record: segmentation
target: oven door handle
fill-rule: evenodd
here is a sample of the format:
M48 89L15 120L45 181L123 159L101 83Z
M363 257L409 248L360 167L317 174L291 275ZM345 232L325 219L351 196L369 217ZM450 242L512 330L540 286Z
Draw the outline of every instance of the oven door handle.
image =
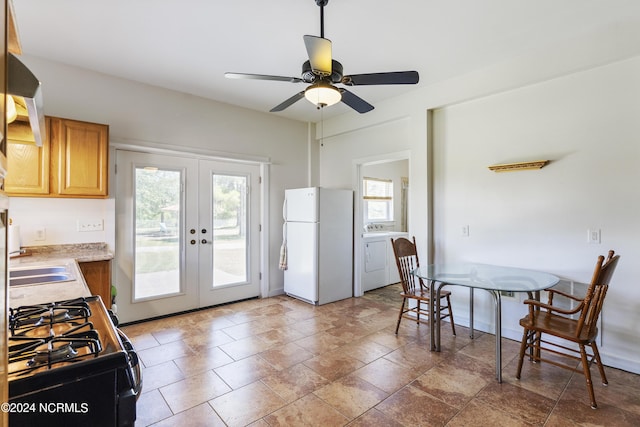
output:
M117 332L128 355L129 359L135 378L133 378L134 382L134 392L136 396L136 401L140 394L142 387L142 377L140 363L137 353L136 353L133 345L130 340L123 331L116 327Z

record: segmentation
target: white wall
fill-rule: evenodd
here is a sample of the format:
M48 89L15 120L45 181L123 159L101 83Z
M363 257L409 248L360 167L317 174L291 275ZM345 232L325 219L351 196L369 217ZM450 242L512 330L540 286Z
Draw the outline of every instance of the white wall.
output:
M572 281L586 282L590 280L597 256L614 248L622 257L609 290L603 315L602 350L604 361L625 367L637 364L640 344L637 326L640 322L640 289L635 283L640 270L636 262L640 232L640 201L637 188L640 177L637 161L640 157L640 123L637 119L640 108L640 60L611 65L438 110L434 114L434 153L435 193L434 206L436 261L474 261L544 269ZM539 170L504 173L491 172L486 167L492 164L549 158L551 164ZM522 334L516 320L524 314L523 307L515 302L504 323L505 334L515 338ZM601 244L588 244L587 229L601 230ZM460 236L461 225L469 225L469 237ZM487 297L483 306L491 307Z
M114 215L112 199L103 200L64 199L10 197L10 214L14 225L20 226L21 246L34 246L99 242L106 242L113 248L113 234ZM79 232L77 225L78 221L93 222L97 220L102 220L105 228L101 231ZM36 231L45 229L44 240L37 240Z
M372 162L382 162L386 160L398 161L398 153L402 153L401 158L408 156L426 161L426 145L412 147L410 134L411 124L411 119L407 117L398 117L383 123L369 126L332 136L324 138L319 150L320 166L320 185L328 187L358 189L359 183L355 175L356 165L366 165ZM409 204L425 207L425 199L416 193L414 198L413 187L409 186ZM409 184L414 178L424 182L425 168L420 168L411 176L411 167L406 165L407 173L403 176L409 176ZM411 210L407 222L411 224ZM356 225L361 224L361 218L357 218L360 222L356 221ZM398 227L400 222L396 221Z
M636 186L640 179L637 162L640 157L640 124L640 56L597 67L595 56L579 67L554 51L552 61L535 61L528 56L422 89L416 93L378 103L372 114L360 116L342 116L324 123L320 170L321 184L346 184L350 178L347 171L335 172L356 162L364 148L375 154L405 149L411 151L409 233L415 235L423 258L440 261L465 260L528 267L553 272L571 281L589 281L597 256L612 248L622 255L609 292L603 315L601 355L608 365L640 373L640 331L640 289L635 282L640 272L638 239L640 235L640 200ZM492 164L549 158L552 162L541 170L497 174L486 169ZM504 303L503 328L505 336L520 339L522 332L517 322L525 307L518 300ZM493 331L493 308L488 296L476 296L476 327ZM454 291L454 304L457 320L464 324L468 317L467 290ZM587 244L587 229L602 229L602 244ZM470 237L462 237L459 229L464 225L470 226ZM430 123L428 110L436 110Z
M285 188L308 186L309 142L308 124L281 118L273 114L256 112L188 95L67 66L33 57L23 56L22 60L42 82L45 111L47 115L108 124L112 143L160 147L185 151L192 151L225 157L266 159L270 161L269 200L270 223L262 225L269 234L270 260L270 294L281 292L283 287L283 274L277 267L281 241L282 219L281 210ZM105 241L113 247L115 243L114 188L111 184L110 200L46 199L42 200L11 198L11 214L16 224L20 224L24 235L24 244L51 244ZM105 233L79 233L75 231L76 218L105 218ZM33 229L45 226L48 240L42 242L33 241Z

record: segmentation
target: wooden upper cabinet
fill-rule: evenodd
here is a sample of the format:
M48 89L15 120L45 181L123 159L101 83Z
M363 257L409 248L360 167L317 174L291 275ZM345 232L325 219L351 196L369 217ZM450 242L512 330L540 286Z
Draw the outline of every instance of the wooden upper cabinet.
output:
M35 141L29 122L16 121L8 125L7 162L8 173L5 178L5 191L11 195L49 195L50 155L49 142L48 138L43 138L43 147L35 146ZM46 118L47 125L50 119Z
M51 118L50 127L51 153L51 183L57 194L61 196L72 197L106 197L108 193L108 126L66 119Z
M46 132L42 147L36 146L28 123L16 121L9 126L7 151L8 171L5 181L5 192L11 196L40 197L103 198L108 197L108 126L105 125L52 117L46 117Z

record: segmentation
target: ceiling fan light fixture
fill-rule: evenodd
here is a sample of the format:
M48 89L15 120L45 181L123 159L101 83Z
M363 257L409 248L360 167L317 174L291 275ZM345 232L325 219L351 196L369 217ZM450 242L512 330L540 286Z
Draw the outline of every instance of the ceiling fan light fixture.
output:
M333 105L341 101L342 97L341 93L337 88L326 82L321 81L310 86L305 91L305 98L313 104L320 108Z

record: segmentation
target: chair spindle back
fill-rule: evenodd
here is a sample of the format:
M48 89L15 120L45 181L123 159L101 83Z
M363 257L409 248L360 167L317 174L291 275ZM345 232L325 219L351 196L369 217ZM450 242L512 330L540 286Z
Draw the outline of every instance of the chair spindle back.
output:
M411 292L416 289L416 286L420 286L420 279L410 273L419 267L419 263L415 241L415 236L412 242L405 238L391 239L397 266L404 292L407 293Z
M604 256L599 256L587 293L582 303L583 305L578 322L578 326L576 330L576 337L584 333L588 335L592 334L595 330L604 302L605 297L608 290L609 283L617 265L619 259L619 255L614 255L614 251L610 251L605 263Z

